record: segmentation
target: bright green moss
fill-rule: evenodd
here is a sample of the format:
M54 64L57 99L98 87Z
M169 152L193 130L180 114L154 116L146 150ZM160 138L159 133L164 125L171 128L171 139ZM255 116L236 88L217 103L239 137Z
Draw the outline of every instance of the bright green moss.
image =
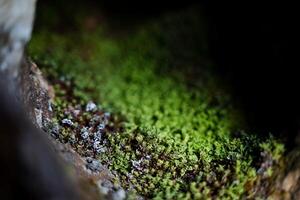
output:
M96 156L104 163L108 165L110 169L116 171L124 188L131 188L139 194L153 199L190 199L225 198L236 199L249 195L245 188L246 183L255 179L257 175L253 160L262 151L266 151L278 161L283 151L283 146L272 138L263 143L254 137L241 132L237 135L233 136L239 129L240 117L231 106L229 96L223 89L219 87L217 78L212 76L209 62L197 62L208 58L202 57L197 52L205 53L205 45L194 45L192 41L179 41L176 49L171 49L177 44L172 44L181 33L194 33L193 29L197 30L199 25L192 16L184 16L190 23L190 29L186 30L175 21L182 18L169 17L158 23L149 24L140 28L132 35L119 38L108 37L106 32L102 30L87 33L81 31L73 33L62 34L42 32L36 33L31 43L29 51L35 61L41 66L52 81L60 79L72 88L74 97L83 105L89 100L93 100L100 104L104 109L124 118L124 131L106 135L108 143L106 152ZM67 93L56 86L57 97L55 103L58 119L62 119L65 115L61 113L64 108L75 103L66 97ZM193 65L204 63L200 73L190 74L194 70ZM67 135L68 130L64 129L62 134Z

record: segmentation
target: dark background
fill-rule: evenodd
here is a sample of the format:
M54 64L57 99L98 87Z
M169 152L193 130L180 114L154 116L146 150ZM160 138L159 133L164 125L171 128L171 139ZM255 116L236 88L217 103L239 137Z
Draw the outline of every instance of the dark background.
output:
M42 8L51 5L57 8L57 12L63 17L63 23L70 24L72 16L72 6L77 6L81 3L96 9L105 14L107 18L117 19L120 24L141 23L146 20L170 11L181 10L188 7L195 7L204 18L207 30L209 53L218 74L232 89L235 102L243 108L250 131L255 132L261 135L274 134L286 140L291 144L295 144L295 137L299 129L299 100L298 66L296 62L296 27L297 29L295 6L284 3L273 3L264 5L260 3L246 3L207 1L160 1L156 0L150 1L121 1L115 0L83 1L64 1L63 5L59 0L46 0L38 2L38 12L43 12Z
M299 98L297 94L299 90L298 73L295 56L296 52L293 47L295 42L295 13L291 6L281 3L275 4L275 3L265 6L261 4L233 4L223 3L218 5L210 4L206 4L206 12L208 16L208 21L211 52L212 57L216 63L218 71L231 83L235 93L235 97L241 104L244 108L251 128L255 131L266 134L269 132L283 136L288 136L292 141L297 133L299 124Z

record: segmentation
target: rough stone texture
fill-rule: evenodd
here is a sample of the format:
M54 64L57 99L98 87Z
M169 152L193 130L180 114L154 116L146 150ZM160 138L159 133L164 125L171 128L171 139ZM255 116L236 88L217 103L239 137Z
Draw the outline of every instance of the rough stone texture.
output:
M50 101L54 96L53 90L43 78L41 72L34 63L30 62L31 61L24 60L21 75L22 100L26 106L28 117L30 117L32 121L36 125L40 128L43 128L43 124L45 123L47 119L52 119L51 107L51 103Z
M279 200L283 199L286 200L293 200L300 199L300 148L298 147L291 151L285 158L279 169L275 173L274 177L275 177L274 183L271 188L271 192L270 198L275 200Z
M75 184L67 175L65 166L61 160L55 153L46 136L30 122L26 116L22 106L20 105L20 101L17 101L14 95L5 85L5 80L0 73L0 131L1 135L0 144L0 172L1 176L0 189L0 199L57 199L81 199Z
M113 198L118 199L123 199L126 194L122 188L116 187L113 183L116 178L106 167L101 165L99 161L83 157L73 150L71 146L67 144L63 144L56 140L55 138L48 135L48 137L54 149L65 162L65 168L69 168L67 172L77 185L81 194L85 195L85 199L109 199ZM46 133L49 126L53 115L51 107L51 100L54 96L54 92L53 89L42 76L41 72L35 64L27 60L22 67L22 98L26 106L28 116L38 128L43 129ZM104 190L105 192L101 194ZM105 183L107 184L100 184Z

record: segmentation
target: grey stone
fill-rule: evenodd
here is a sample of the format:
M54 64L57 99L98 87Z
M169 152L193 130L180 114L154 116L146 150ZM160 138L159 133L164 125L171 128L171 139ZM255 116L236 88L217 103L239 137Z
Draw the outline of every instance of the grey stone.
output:
M74 125L72 121L73 120L68 119L64 119L63 118L62 123L67 125L72 126Z
M112 199L115 200L124 200L126 197L126 192L123 190L125 189L119 188L117 191L112 194Z
M85 127L81 129L81 136L84 140L88 139L89 135L89 132L87 127Z
M86 167L92 171L94 172L98 172L100 171L102 167L101 163L97 160L91 158L87 158L86 162L87 161Z
M86 111L89 112L93 112L97 111L97 105L93 102L92 101L88 102L88 104L86 106Z

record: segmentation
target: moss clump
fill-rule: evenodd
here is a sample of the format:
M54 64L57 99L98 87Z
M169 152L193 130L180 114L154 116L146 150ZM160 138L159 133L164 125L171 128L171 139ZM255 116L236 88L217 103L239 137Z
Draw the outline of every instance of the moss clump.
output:
M274 164L282 154L284 148L272 137L266 142L262 142L254 136L239 131L239 118L230 103L229 95L218 87L217 78L213 79L209 63L204 56L199 56L196 52L205 52L205 44L201 45L203 41L185 41L189 34L199 31L198 20L191 15L182 15L164 18L161 22L144 25L130 35L115 38L109 37L105 31L99 29L93 32L80 31L66 34L53 33L49 34L45 31L36 32L30 46L30 53L34 59L44 70L56 87L57 96L54 104L57 120L71 119L76 123L73 128L64 126L59 137L62 142L73 142L76 150L79 143L81 154L95 157L117 173L124 187L148 198L161 199L239 198L253 195L246 185L253 184L259 175L256 161L260 152L267 152ZM102 152L91 151L95 138L91 137L89 143L83 142L81 134L83 126L91 126L90 135L96 132L95 127L101 123L100 119L92 126L88 124L93 118L102 113L84 111L84 107L91 99L101 105L103 110L111 112L119 120L112 120L111 127L101 132L102 136L98 143L106 149ZM77 107L81 111L80 116L69 115L69 111ZM179 22L181 18L190 23L188 28ZM186 35L182 40L176 41L181 35ZM69 136L75 134L76 142ZM262 172L270 171L271 165ZM195 68L199 63L204 66Z

